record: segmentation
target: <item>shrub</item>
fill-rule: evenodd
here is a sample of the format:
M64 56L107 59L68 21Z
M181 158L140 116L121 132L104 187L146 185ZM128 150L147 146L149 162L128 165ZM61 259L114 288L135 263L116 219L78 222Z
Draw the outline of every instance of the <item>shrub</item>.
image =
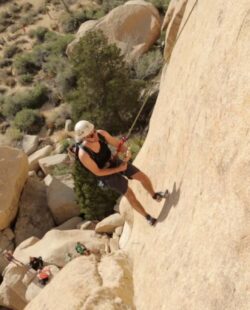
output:
M21 26L20 25L19 23L12 25L7 29L12 33L14 33L19 30Z
M67 151L71 143L70 144L70 139L66 138L68 139L62 139L64 140L60 141L61 147L61 153L67 153Z
M46 123L49 124L53 124L54 128L59 129L64 128L66 119L68 119L71 117L70 108L67 104L63 104L53 110L46 118Z
M9 127L6 131L5 136L6 134L7 139L12 143L14 142L21 141L23 137L23 135L19 129L14 127Z
M102 9L106 15L109 11L110 11L116 7L121 5L125 3L126 2L128 1L124 0L103 0L102 3Z
M9 9L11 13L18 13L22 10L22 6L21 6L14 2L14 3L10 5Z
M137 78L145 80L153 77L157 75L162 67L163 63L163 58L160 50L155 50L149 51L149 52L143 55L135 62L134 67L136 75Z
M33 75L29 74L24 74L19 76L19 81L21 85L28 85L32 83L33 81Z
M23 27L33 24L34 24L34 23L37 18L36 12L32 11L28 11L30 12L23 16L22 16L19 22L20 26Z
M16 44L12 44L14 45L7 46L4 51L3 54L4 58L11 58L18 53L20 53L22 51Z
M71 174L71 170L72 170L70 166L69 165L64 163L65 164L60 164L55 166L51 174L54 176L58 176L67 175Z
M75 122L81 118L95 120L96 125L109 131L110 130L115 133L126 131L134 118L137 111L137 101L142 85L141 81L129 79L129 72L125 64L124 59L116 45L109 45L106 38L101 31L94 32L90 31L80 41L73 51L72 60L77 78L77 89L69 95L69 99L72 105L73 118Z
M37 62L37 59L35 54L33 53L24 53L19 55L18 54L15 58L14 63L14 68L15 68L17 73L20 74L27 74L25 73L36 74L41 68L41 64Z
M48 89L44 85L40 85L38 84L32 89L27 91L19 92L14 95L13 95L6 97L2 106L2 112L5 117L9 117L14 116L18 112L24 108L35 109L41 107L45 102L48 98Z
M30 134L35 134L39 132L44 123L44 119L37 111L30 109L23 109L23 110L17 113L15 117L14 122L15 127L22 131L27 133Z
M75 187L74 189L77 197L77 201L81 209L81 211L84 215L85 219L92 220L100 220L109 215L113 213L113 208L115 204L118 197L118 194L107 189L105 190L101 189L98 185L96 177L89 172L85 169L84 169L79 161L75 161L73 168L73 175Z
M59 35L53 32L49 32L51 31L45 33L44 43L41 45L35 47L35 53L44 53L47 57L53 55L62 56L66 56L65 52L68 44L74 39L73 35Z
M66 66L58 72L55 80L56 84L57 87L61 94L66 95L72 88L76 87L76 76L70 65Z
M12 60L10 59L4 59L0 60L0 68L2 68L10 66L12 64Z
M60 19L60 25L62 29L63 32L68 33L73 33L79 28L81 24L89 19L87 16L85 11L81 11L83 12L77 12L71 15L69 14L63 14Z
M0 33L4 32L6 30L6 26L4 26L0 24Z
M36 39L38 43L40 43L44 42L46 33L50 30L49 29L45 27L39 27L35 29L34 29L29 32L29 36Z
M24 12L27 12L32 9L33 5L31 3L27 2L23 4L22 9Z
M10 77L8 77L5 82L6 85L12 88L16 85L16 80L14 78Z
M161 15L164 15L167 10L168 6L169 6L170 0L149 0L150 4L151 3L157 8Z

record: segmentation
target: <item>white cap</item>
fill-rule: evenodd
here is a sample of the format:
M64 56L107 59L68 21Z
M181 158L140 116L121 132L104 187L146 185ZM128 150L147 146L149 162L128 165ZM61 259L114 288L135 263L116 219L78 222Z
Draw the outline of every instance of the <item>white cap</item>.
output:
M77 142L81 141L84 137L88 136L94 129L94 125L91 123L85 120L80 120L82 121L77 122L74 128L75 134L75 139Z

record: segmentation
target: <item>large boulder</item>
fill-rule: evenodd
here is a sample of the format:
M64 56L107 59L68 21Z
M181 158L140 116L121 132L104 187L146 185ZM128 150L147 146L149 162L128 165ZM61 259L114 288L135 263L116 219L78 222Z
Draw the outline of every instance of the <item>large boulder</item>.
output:
M53 173L53 170L56 166L65 164L68 159L68 155L66 154L55 154L57 155L53 155L42 158L38 160L39 164L41 168L45 174L46 175Z
M33 153L28 157L29 165L29 170L35 170L35 171L39 169L39 159L40 159L47 156L52 152L53 148L51 145L46 145L46 146Z
M27 269L25 266L18 266L11 263L6 267L4 274L4 279L0 286L0 305L7 307L11 309L19 310L23 310L27 303L25 299L25 292L27 287L23 284L22 280L25 276Z
M16 258L17 258L27 265L30 256L41 256L46 263L62 267L67 263L67 259L68 254L75 256L77 253L75 250L75 246L77 242L83 243L88 249L93 250L97 250L101 252L105 252L105 239L99 237L94 231L88 230L68 230L64 231L53 229L45 234L45 236L40 240L32 238L26 240L17 247L14 253ZM31 240L32 242L28 241Z
M55 229L62 230L78 229L78 225L82 222L82 218L78 216L75 216L61 224L61 225L55 227Z
M46 187L44 183L36 179L32 178L28 178L28 180L25 186L20 200L19 207L19 211L16 222L15 227L15 239L16 245L20 244L21 242L30 237L33 236L40 238L49 230L55 226L53 218L48 206L47 200Z
M47 195L48 205L50 209L55 221L58 226L63 223L69 219L80 214L80 209L76 202L76 197L73 189L52 176L48 175L45 179L45 183L47 186Z
M43 288L39 283L37 278L37 274L34 269L29 269L28 266L21 264L17 265L10 263L4 272L4 278L1 284L0 289L0 305L6 306L14 309L21 310L25 307L28 302L39 294ZM49 280L50 282L60 270L57 267L52 265L48 267L51 273Z
M14 309L23 309L27 302L40 293L40 287L37 288L37 279L33 271L28 269L29 258L32 256L41 256L46 265L51 265L50 269L54 275L58 272L58 268L64 267L70 260L80 256L75 249L76 243L79 242L85 245L89 249L97 254L105 252L106 240L98 236L94 231L86 230L70 230L66 231L54 230L50 230L40 241L38 238L34 237L27 239L16 248L13 254L18 261L18 265L11 263L8 265L3 274L4 275L4 279L0 287L0 305L8 306ZM76 274L73 271L72 276L72 282ZM72 286L72 291L76 290L76 286Z
M11 222L15 217L18 209L18 203L21 192L28 176L28 162L27 157L24 152L17 149L12 148L8 147L0 147L0 152L1 156L0 163L0 230L7 228Z
M127 258L123 253L119 253L114 256L110 256L104 257L100 263L92 256L88 257L80 257L75 259L65 266L51 283L45 287L39 295L29 303L26 309L31 310L54 309L55 305L60 309L81 309L104 310L134 310L133 299L133 285L131 273L131 268L127 262Z
M38 135L24 135L22 143L22 147L24 151L27 155L29 155L36 151L38 146L39 140L39 139Z
M96 225L95 230L98 233L113 233L117 227L122 226L124 223L124 219L119 213L115 213L105 218L100 222Z
M147 51L160 36L161 20L157 9L151 4L147 2L137 0L139 1L128 1L123 5L117 7L111 11L104 17L98 21L89 21L85 23L80 27L75 40L70 43L67 49L67 53L69 56L74 47L85 34L90 30L102 30L107 37L110 43L115 43L121 50L124 55L129 59L133 59L138 57Z

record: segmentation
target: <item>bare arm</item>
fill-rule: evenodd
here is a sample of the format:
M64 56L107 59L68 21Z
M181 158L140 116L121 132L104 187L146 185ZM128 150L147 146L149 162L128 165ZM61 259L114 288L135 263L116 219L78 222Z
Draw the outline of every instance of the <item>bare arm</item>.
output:
M125 162L120 165L120 166L112 168L106 168L100 169L95 162L91 159L89 155L83 151L80 151L79 154L79 159L84 166L95 175L98 176L104 176L113 174L121 172L126 170L127 168L127 163Z
M103 136L104 136L108 144L109 144L117 148L119 146L120 142L121 141L116 138L110 135L107 131L103 130L98 130L99 133ZM120 151L124 153L127 152L128 148L126 144L123 144Z

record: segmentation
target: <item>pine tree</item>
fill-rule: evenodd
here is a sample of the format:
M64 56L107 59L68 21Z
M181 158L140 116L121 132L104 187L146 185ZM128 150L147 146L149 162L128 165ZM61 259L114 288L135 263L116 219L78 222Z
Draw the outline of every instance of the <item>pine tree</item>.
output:
M109 215L113 213L113 209L117 199L119 196L118 194L108 189L102 189L98 186L98 182L95 176L93 175L84 168L78 160L76 160L73 167L73 176L75 184L75 192L77 197L77 201L81 209L81 211L84 215L85 219L92 220L100 220Z
M108 44L107 39L101 31L90 31L82 38L74 49L72 57L73 66L78 80L77 84L77 88L71 95L70 100L72 104L72 110L74 121L81 119L87 119L93 121L97 127L110 131L114 134L127 131L138 110L138 99L141 88L143 86L142 81L134 80L129 77L129 71L119 48L114 44Z

